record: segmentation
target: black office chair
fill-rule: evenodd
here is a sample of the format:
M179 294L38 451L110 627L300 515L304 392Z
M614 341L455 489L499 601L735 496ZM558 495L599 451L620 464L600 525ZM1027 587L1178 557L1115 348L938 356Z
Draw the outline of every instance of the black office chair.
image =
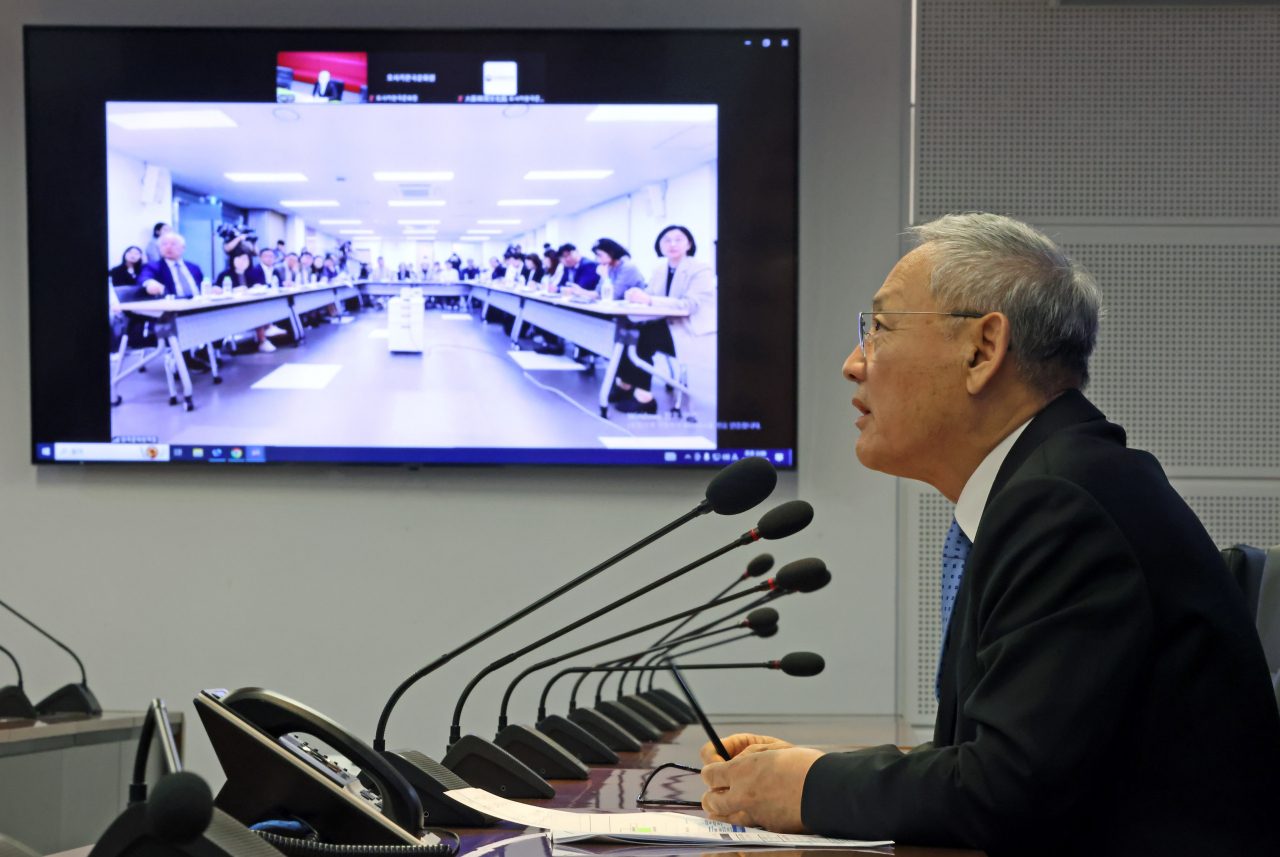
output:
M292 68L281 66L277 66L276 88L291 89L294 78L294 72Z
M1260 636L1278 706L1280 706L1280 544L1265 550L1245 545L1238 544L1221 552L1229 572L1244 594L1246 606Z
M123 321L113 321L113 348L110 358L111 384L111 405L116 406L122 403L122 398L117 391L117 386L124 377L134 372L145 373L148 362L159 354L162 348L154 331L152 319L139 315L127 314ZM112 287L120 303L147 299L145 287L138 285ZM129 368L125 368L125 360L133 352L139 353L139 360ZM149 355L149 349L157 349Z
M1229 573L1244 595L1248 612L1251 617L1258 616L1259 597L1267 556L1264 550L1246 545L1239 544L1221 551Z

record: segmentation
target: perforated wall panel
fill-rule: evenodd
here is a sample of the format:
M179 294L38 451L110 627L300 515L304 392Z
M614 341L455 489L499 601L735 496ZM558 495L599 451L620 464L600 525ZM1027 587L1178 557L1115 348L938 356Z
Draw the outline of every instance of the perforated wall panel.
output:
M919 0L918 33L916 222L921 222L951 211L984 210L1042 222L1065 222L1082 218L1197 219L1276 219L1280 208L1280 7L1053 7L1045 0Z
M1183 468L1280 469L1280 246L1066 245L1063 249L1093 273L1103 291L1106 310L1091 368L1092 382L1086 394L1109 418L1126 428L1131 446L1151 451L1171 473Z
M1185 498L1219 548L1224 548L1241 543L1262 548L1280 545L1280 496L1235 496L1201 493L1187 493Z
M939 493L927 490L917 498L917 514L918 566L915 576L915 600L918 613L917 634L917 651L914 686L916 702L914 715L932 719L936 714L937 706L933 691L942 637L940 593L941 556L944 541L954 515L954 505Z

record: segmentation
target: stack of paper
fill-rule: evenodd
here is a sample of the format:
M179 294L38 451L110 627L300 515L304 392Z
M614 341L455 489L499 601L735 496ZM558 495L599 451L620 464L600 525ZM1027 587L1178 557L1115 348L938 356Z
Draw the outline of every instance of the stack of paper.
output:
M674 812L608 813L571 812L518 803L475 788L447 791L448 796L483 813L514 823L550 830L553 842L573 842L587 839L653 845L697 845L710 843L795 848L847 848L891 845L892 841L869 841L834 839L820 836L791 834L778 834Z

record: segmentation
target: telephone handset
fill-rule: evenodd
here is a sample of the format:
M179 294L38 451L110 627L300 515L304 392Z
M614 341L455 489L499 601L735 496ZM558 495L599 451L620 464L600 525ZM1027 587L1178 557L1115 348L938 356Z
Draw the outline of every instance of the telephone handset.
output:
M350 845L396 845L425 846L422 807L414 788L380 754L321 713L301 703L263 688L245 688L229 693L225 690L203 690L195 699L196 708L228 781L215 798L215 805L247 826L289 818L304 822L327 842ZM310 736L341 754L360 770L359 777L299 736ZM453 849L440 845L437 853L448 854Z

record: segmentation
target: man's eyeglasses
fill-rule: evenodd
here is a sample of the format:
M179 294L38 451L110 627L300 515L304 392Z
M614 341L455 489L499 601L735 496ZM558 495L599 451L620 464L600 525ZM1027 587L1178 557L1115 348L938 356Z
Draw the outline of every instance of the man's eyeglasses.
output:
M676 763L665 763L654 769L644 780L636 801L637 806L657 807L662 806L701 807L701 801L694 801L682 799L664 798L651 798L645 796L650 784L658 773L666 769L674 769L699 774L702 769Z
M982 318L985 314L969 312L941 312L897 311L888 312L880 311L873 311L871 312L859 312L858 317L858 333L859 343L865 357L869 357L868 350L868 345L874 346L875 338L878 331L874 317L884 315L937 315L960 318Z

